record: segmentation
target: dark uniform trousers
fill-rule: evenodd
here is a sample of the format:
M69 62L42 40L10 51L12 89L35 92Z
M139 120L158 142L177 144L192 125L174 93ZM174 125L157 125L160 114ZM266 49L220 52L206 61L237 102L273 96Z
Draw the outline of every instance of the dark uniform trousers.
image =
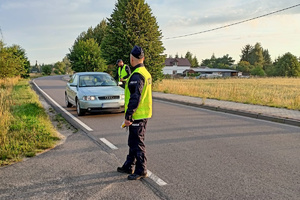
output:
M123 166L123 168L128 169L133 169L133 166L136 165L134 173L137 174L141 175L142 174L147 173L146 162L147 164L146 151L144 142L145 136L146 127L148 119L143 119L141 120L135 120L131 126L129 126L129 134L128 139L129 153L125 162Z

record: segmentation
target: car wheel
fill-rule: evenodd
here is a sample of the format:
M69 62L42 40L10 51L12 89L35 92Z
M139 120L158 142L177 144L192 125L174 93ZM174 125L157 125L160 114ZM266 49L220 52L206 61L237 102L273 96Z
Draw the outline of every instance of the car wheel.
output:
M80 104L78 100L76 100L76 108L78 116L82 116L85 115L86 111L85 109L81 109L80 106Z
M69 101L67 94L65 94L65 101L66 107L72 107L72 105Z

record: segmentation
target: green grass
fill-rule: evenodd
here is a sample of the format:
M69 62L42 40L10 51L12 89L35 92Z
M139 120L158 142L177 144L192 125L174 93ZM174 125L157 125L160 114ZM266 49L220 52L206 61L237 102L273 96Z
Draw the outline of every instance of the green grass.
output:
M42 106L37 95L35 93L29 86L28 80L21 79L18 83L13 86L11 92L5 96L8 99L2 109L0 108L3 112L9 112L9 115L2 115L7 117L5 131L1 131L0 138L0 166L10 164L21 160L25 157L30 157L34 156L38 153L50 148L54 147L59 138L56 131L51 122L45 110Z

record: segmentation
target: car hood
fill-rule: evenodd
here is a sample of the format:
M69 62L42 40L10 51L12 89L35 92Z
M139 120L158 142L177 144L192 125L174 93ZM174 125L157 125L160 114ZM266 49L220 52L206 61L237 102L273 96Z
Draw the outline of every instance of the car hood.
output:
M124 89L118 86L104 86L102 87L83 87L79 88L78 93L83 96L102 96L113 95L117 95L124 94Z

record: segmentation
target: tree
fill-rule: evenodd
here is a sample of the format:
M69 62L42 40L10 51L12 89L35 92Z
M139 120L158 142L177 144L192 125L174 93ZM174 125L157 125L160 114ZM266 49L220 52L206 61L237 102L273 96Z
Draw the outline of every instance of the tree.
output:
M287 53L283 55L283 56L278 58L278 61L275 66L276 70L276 75L280 76L293 77L299 77L300 75L300 64L297 59L298 58L290 53Z
M30 69L30 63L26 55L26 54L25 50L18 45L13 45L12 47L14 50L14 54L15 58L19 60L19 71L18 69L19 75L23 78L27 78L29 77Z
M264 63L263 48L262 48L260 43L256 43L254 47L250 53L249 62L251 65L255 65L255 66L259 65L263 66Z
M24 49L23 49L18 45L14 45L10 47L5 47L4 41L0 40L0 78L11 77L20 76L24 78L25 78L29 77L30 69L30 62L29 62Z
M185 56L186 60L187 58L191 64L192 69L193 68L196 67L200 66L199 65L198 61L195 55L194 58L192 53L188 51Z
M207 66L208 67L212 65L211 60L212 59L206 59L202 60L201 66Z
M264 49L266 50L263 50L263 55L264 61L263 65L264 63L264 66L272 65L272 60L270 55L268 49Z
M276 76L276 69L274 65L272 64L270 65L268 65L264 66L264 70L267 76Z
M54 65L54 73L59 74L65 74L65 70L66 66L64 62L56 62Z
M191 67L198 67L199 65L198 58L197 60L196 56L194 56L191 63Z
M115 8L108 21L106 32L101 45L102 55L108 63L114 65L117 59L123 59L124 63L129 63L129 54L132 48L136 45L138 45L142 47L145 53L145 65L152 76L153 81L159 80L163 77L162 70L166 56L163 54L164 48L162 45L162 34L149 6L144 0L118 0L115 5Z
M93 33L93 37L99 45L100 46L104 37L106 33L107 23L105 19L104 19L94 28Z
M106 70L107 68L105 61L101 56L101 51L99 46L98 43L96 43L94 39L89 39L85 41L84 40L80 40L76 43L74 45L67 56L70 61L73 70L77 72L96 71L97 71L101 72Z
M51 65L42 65L41 70L42 70L42 74L45 75L49 75L47 76L51 75L53 66Z
M242 50L241 60L239 61L246 61L250 63L250 55L253 49L253 47L249 44L247 44Z
M252 65L247 61L240 61L237 66L236 69L237 70L241 72L243 72L243 74L248 75L250 75L251 70L254 69L254 66Z
M188 51L185 56L185 58L189 60L190 62L191 63L192 63L193 55L190 51Z
M262 67L263 66L257 66L251 70L251 75L256 76L265 76L266 74Z
M65 65L65 73L68 74L72 74L72 70L70 61L67 56L65 56L62 61Z
M214 54L211 57L211 59L208 59L202 60L201 66L206 66L211 68L215 68L228 69L234 64L235 60L234 60L227 54L222 57L216 58Z
M234 61L232 57L231 57L227 54L222 57L217 59L217 63L221 63L228 66L228 67L234 64L235 60Z

